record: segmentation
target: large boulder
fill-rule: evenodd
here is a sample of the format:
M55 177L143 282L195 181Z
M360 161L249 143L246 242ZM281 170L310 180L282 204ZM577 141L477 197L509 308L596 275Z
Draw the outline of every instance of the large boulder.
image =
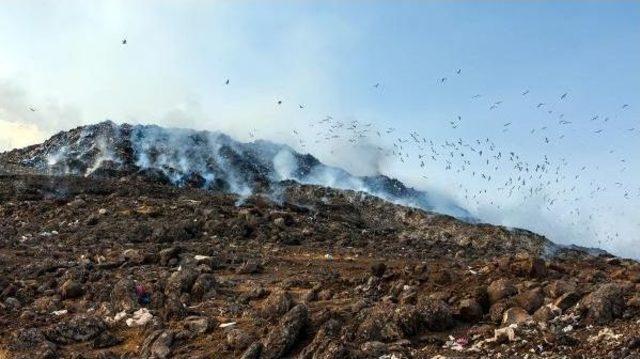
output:
M613 319L621 317L625 308L625 303L623 295L623 290L620 285L614 283L602 284L593 292L581 300L580 305L580 310L582 313L586 313L586 319L591 322L602 325L611 322Z
M277 326L270 331L263 343L264 345L260 358L265 359L273 359L280 358L287 354L294 346L303 330L308 325L308 310L305 304L298 304L285 314L279 322Z
M505 278L501 278L492 282L487 288L487 292L490 303L493 304L501 300L502 299L507 298L516 294L517 290L511 281Z

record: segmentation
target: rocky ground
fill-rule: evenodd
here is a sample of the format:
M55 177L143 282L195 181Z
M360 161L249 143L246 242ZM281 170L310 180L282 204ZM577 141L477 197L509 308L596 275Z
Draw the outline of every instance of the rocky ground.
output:
M530 232L487 225L471 225L449 217L391 204L354 192L290 184L276 197L253 196L248 198L190 188L178 188L133 177L114 179L20 175L0 175L0 358L490 358L635 358L640 356L640 264L601 253L597 256L575 248L562 248Z

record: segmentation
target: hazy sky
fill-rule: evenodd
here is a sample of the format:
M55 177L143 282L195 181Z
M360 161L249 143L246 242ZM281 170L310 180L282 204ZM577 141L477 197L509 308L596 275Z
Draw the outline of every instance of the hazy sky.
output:
M485 221L537 230L557 242L599 246L623 255L640 257L640 58L640 2L588 1L551 2L375 1L18 1L6 0L0 6L0 150L35 143L56 131L109 118L117 122L151 123L227 131L241 140L249 140L249 131L260 137L289 143L298 150L312 152L329 164L341 165L360 175L381 171L423 189L448 194ZM391 150L393 141L414 131L436 142L490 138L503 153L514 151L534 166L546 157L555 164L566 163L566 179L549 187L546 196L559 199L549 210L541 198L506 197L495 184L433 164L424 169L417 166L417 148L407 148L412 160L403 162L371 153L372 146L349 147L346 143L312 143L316 130L308 125L329 115L344 122L372 123L377 128L397 127L397 131L382 139L370 138L369 143ZM463 198L462 188L488 191L475 201ZM494 174L494 182L513 175L512 168L504 167ZM307 144L304 148L291 130L300 132ZM572 124L558 126L559 114ZM591 195L594 187L603 185L607 189ZM503 102L492 111L488 108L497 101ZM460 122L455 130L448 122Z

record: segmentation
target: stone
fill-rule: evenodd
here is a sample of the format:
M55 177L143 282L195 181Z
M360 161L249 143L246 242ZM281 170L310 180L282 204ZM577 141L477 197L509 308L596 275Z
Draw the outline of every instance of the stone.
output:
M513 307L506 310L503 314L502 324L505 325L516 324L520 324L531 320L531 316L529 315L527 311L522 308L518 307Z
M250 345L245 351L240 358L241 359L260 359L263 348L263 344L261 342L257 341Z
M227 332L226 337L226 342L229 347L234 350L244 350L254 341L254 337L250 335L243 330L239 329L232 329Z
M497 302L502 299L507 298L517 293L517 290L510 280L502 278L494 281L487 287L487 292L490 303L493 304Z
M509 300L504 300L497 302L492 305L489 310L489 316L492 321L496 323L500 323L502 321L504 312L508 309L513 306L513 302Z
M515 297L515 300L518 305L524 309L529 313L534 313L544 302L544 296L541 288L535 288L519 294Z
M92 342L92 348L97 349L102 349L112 347L121 344L123 340L106 331L98 335Z
M143 352L145 358L149 358L166 359L170 357L172 351L172 347L174 340L174 333L170 331L166 330L160 330L153 333L147 338L143 344L143 348L147 348Z
M93 316L73 316L70 320L56 324L45 332L45 336L51 341L58 344L69 345L67 344L85 342L93 339L106 330L106 323L100 318Z
M562 310L553 304L549 304L539 308L533 315L532 317L534 321L545 323L560 315L562 312Z
M451 309L446 303L440 300L426 298L417 305L424 326L431 331L442 331L451 328L454 324Z
M274 319L280 317L289 311L289 309L293 307L294 303L292 298L289 292L279 289L271 293L263 302L261 312L263 317L270 319Z
M469 323L475 323L482 319L484 313L482 307L476 300L471 298L471 299L462 299L458 305L458 310L460 318L465 321Z
M580 301L580 311L587 314L587 320L594 323L602 325L606 324L612 321L613 319L621 317L625 308L625 303L622 289L618 284L612 283L600 285L596 290Z
M541 278L547 276L547 269L546 262L542 259L538 257L534 257L529 259L527 263L528 274L533 277Z
M214 326L211 320L206 317L190 316L184 319L184 324L185 328L195 335L201 335L206 333Z
M559 308L563 311L564 311L570 308L576 304L581 298L581 297L578 293L573 291L570 291L563 294L559 297L554 300L553 304Z
M62 299L73 299L81 297L84 293L83 285L80 282L70 279L63 283L60 289L60 294L61 292Z
M264 346L260 358L265 359L273 359L280 358L286 355L293 346L295 345L303 330L308 325L308 310L305 304L298 304L285 314L279 322L277 326L271 330L264 341Z

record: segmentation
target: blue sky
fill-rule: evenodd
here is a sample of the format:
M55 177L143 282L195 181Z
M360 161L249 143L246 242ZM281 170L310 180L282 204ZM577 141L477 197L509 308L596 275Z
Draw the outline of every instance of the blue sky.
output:
M640 2L590 1L585 2L341 1L159 1L6 1L0 6L0 149L33 143L59 130L108 118L118 122L139 122L222 130L242 140L250 140L249 134L288 143L303 152L310 151L329 164L341 165L360 175L381 171L418 187L451 196L486 221L538 230L557 242L599 245L618 253L639 256L640 200L640 134ZM466 144L487 137L504 153L513 151L530 164L540 163L546 155L554 164L566 162L566 178L544 190L558 199L549 211L542 198L508 198L495 186L465 172L446 170L437 162L422 168L416 165L421 149L407 145L408 162L373 153L375 146L393 150L393 140L407 137L412 130L437 143L462 139ZM372 136L356 147L339 141L313 143L319 127L310 125L328 115L345 123L356 120L378 128L397 127L392 136ZM461 189L488 191L475 201L464 200ZM515 174L504 164L494 175L495 181ZM590 198L593 187L602 184L607 189ZM571 125L559 125L559 113ZM576 186L570 194L557 192ZM477 159L468 169L482 166ZM488 108L497 101L503 102L493 110ZM580 207L580 217L569 213ZM460 122L455 130L448 122ZM126 36L128 45L119 44Z

